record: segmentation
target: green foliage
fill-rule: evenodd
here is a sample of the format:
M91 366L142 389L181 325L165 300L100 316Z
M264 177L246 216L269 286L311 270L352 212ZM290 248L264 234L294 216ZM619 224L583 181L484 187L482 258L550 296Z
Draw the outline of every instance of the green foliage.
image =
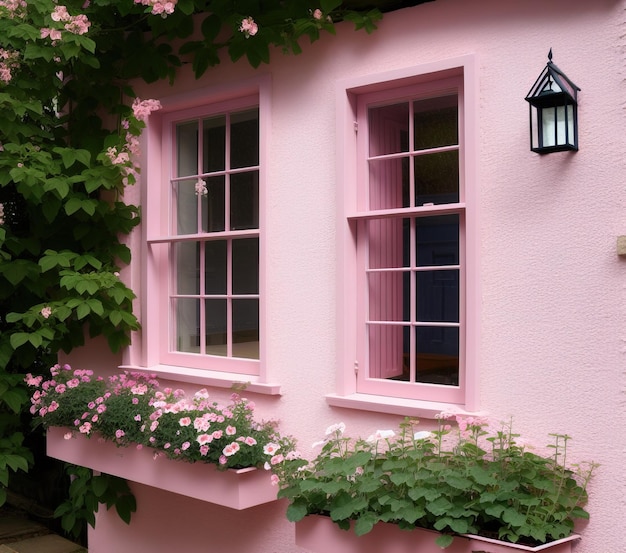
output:
M70 535L77 537L81 534L85 520L92 528L96 525L95 515L98 511L101 504L105 505L107 510L114 506L121 519L126 523L130 523L132 513L136 511L136 501L125 480L117 477L105 474L94 475L93 470L83 467L68 465L66 470L71 479L68 497L55 511L54 516L61 519L62 528Z
M26 470L30 458L21 445L20 413L28 404L22 380L27 371L39 374L53 363L60 349L67 352L84 343L84 336L104 336L114 352L129 344L131 332L140 328L132 309L134 294L118 277L122 266L130 262L130 252L123 240L139 222L139 208L124 202L124 189L136 181L137 138L144 127L144 116L135 116L131 105L136 96L130 83L142 80L149 83L165 79L173 83L184 64L189 64L198 78L226 54L233 61L244 57L253 67L269 62L271 49L298 54L302 36L315 42L322 32L334 33L333 21L348 20L370 33L381 16L378 11L347 10L339 0L323 0L320 5L304 0L238 0L177 0L173 13L158 14L154 2L126 0L66 0L29 0L20 5L4 2L0 7L0 422L4 442L0 443L0 502L11 471ZM242 21L251 18L257 26L255 32L242 32ZM63 519L68 529L76 526L69 511ZM81 507L85 513L97 505L94 499Z
M341 424L328 428L321 452L311 463L302 458L286 461L274 469L280 478L279 496L290 501L286 516L291 521L297 521L310 514L326 514L343 529L352 527L357 535L367 534L377 522L390 522L406 529L421 527L442 532L436 543L443 548L450 545L455 534L479 534L515 543L520 542L539 544L567 536L572 532L575 518L589 518L583 507L587 499L586 487L596 465L590 464L575 470L565 468L568 436L554 434L554 457L542 457L517 444L517 435L512 433L510 424L490 433L484 420L457 418L458 428L456 434L442 417L436 432L414 432L415 421L405 420L398 435L392 431L379 431L368 439L351 440L343 434L345 427Z

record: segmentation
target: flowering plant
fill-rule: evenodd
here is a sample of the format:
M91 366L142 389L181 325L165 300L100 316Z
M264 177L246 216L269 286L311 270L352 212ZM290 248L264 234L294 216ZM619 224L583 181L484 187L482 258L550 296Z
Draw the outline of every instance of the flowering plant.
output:
M70 439L75 432L91 437L94 433L121 446L152 447L155 451L155 456L164 455L170 458L191 462L199 461L216 464L220 469L254 467L276 464L276 452L282 444L288 443L289 439L279 436L275 423L254 421L254 403L237 394L232 394L230 404L223 406L211 400L206 390L201 390L188 398L182 390L162 389L154 376L138 372L125 372L107 378L95 377L91 370L73 369L68 365L61 366L57 364L50 369L50 378L28 374L25 380L28 385L35 388L31 398L31 411L45 427L56 426L71 427L65 438Z
M290 500L286 517L295 523L310 514L326 514L343 529L349 529L352 521L356 535L367 534L377 522L395 523L404 529L422 527L439 531L438 546L447 547L457 534L475 534L512 542L543 543L571 535L575 518L589 518L583 507L587 498L586 487L596 465L590 464L569 469L565 467L568 435L553 435L552 455L543 456L532 452L512 431L510 422L492 431L484 419L456 417L456 429L452 428L450 416L441 415L437 431L415 431L416 420L405 419L398 433L391 430L378 431L367 439L352 439L344 435L345 425L337 424L327 429L320 454L312 461L297 459L281 463L275 470L280 486L279 496Z

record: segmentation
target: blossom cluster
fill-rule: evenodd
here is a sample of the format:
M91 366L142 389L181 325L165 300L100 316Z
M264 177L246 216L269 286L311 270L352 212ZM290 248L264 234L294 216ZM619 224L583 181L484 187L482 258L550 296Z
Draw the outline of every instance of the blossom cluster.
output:
M5 84L10 82L12 78L12 70L19 66L18 58L19 56L18 52L7 50L0 47L0 81L4 82Z
M140 4L149 8L150 8L152 14L156 15L160 15L164 17L173 13L175 9L178 0L134 0L134 4Z
M140 98L135 98L132 105L133 114L138 121L146 122L151 113L158 110L162 107L159 101L154 99L141 100Z
M24 13L28 3L24 0L0 0L0 8L2 8L6 11L9 18L14 18Z
M3 203L0 203L0 226L3 225L4 225L4 207Z
M91 24L89 20L85 14L81 14L74 16L70 15L66 6L61 5L57 5L51 14L51 19L56 23L63 23L63 29L75 35L83 35L87 33ZM49 38L54 41L62 39L62 29L49 27L41 28L41 38Z
M243 19L240 25L239 30L240 32L244 33L246 38L256 35L258 31L258 25L251 16Z
M94 376L92 371L75 369L68 365L55 365L50 370L50 377L27 375L25 380L28 385L35 388L31 398L31 413L37 417L45 427L54 426L70 427L65 437L70 440L75 433L91 436L95 434L120 446L151 447L155 452L155 458L161 455L185 461L213 463L221 468L240 468L254 466L272 468L286 458L293 459L295 454L287 452L287 441L279 435L273 422L257 422L254 418L255 403L237 394L233 394L228 405L221 405L211 400L207 391L203 389L188 397L182 389L159 388L159 382L154 376L138 372L126 372L105 378ZM281 448L287 453L278 453Z

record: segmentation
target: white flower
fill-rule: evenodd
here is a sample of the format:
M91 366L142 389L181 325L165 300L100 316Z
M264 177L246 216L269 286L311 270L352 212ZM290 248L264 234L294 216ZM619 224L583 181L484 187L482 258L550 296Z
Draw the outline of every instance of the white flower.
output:
M328 436L336 433L343 434L345 431L346 427L344 423L340 422L332 425L327 428L325 433L327 437Z
M391 438L395 436L395 432L392 430L376 430L375 434L371 435L367 438L367 442L374 443L382 439L386 439Z
M414 434L413 439L417 441L418 440L424 440L430 438L432 435L432 433L428 431L419 431Z

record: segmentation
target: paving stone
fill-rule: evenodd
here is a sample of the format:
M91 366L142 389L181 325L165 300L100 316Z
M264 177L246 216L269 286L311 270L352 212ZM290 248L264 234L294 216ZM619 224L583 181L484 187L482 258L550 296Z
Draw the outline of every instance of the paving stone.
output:
M35 537L12 543L8 545L2 545L8 549L0 549L0 553L87 553L86 549L58 535L50 534L43 536Z
M41 536L50 532L44 525L32 521L24 517L0 514L0 544L4 544L35 536Z

